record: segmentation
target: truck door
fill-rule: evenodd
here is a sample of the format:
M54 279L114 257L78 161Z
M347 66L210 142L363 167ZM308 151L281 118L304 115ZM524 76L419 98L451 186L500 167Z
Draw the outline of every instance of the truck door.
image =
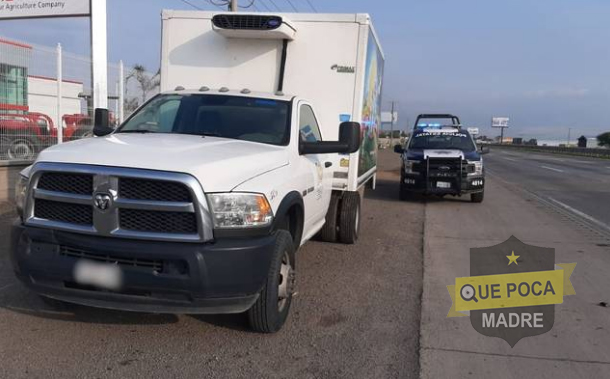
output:
M326 214L330 201L333 169L330 165L328 154L312 154L301 156L302 163L308 172L308 179L306 188L302 188L303 199L305 207L305 219L306 229L317 225L325 219ZM311 105L301 102L299 105L299 132L301 141L315 142L322 140L321 135L320 128Z

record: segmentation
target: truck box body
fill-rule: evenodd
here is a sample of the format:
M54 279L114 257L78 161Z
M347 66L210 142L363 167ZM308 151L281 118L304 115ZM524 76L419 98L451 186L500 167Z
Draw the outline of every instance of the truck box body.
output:
M275 32L256 30L221 30L212 23L213 17L227 13L190 11L163 11L161 90L168 91L180 86L193 89L205 86L216 92L223 87L273 93L281 89L284 93L301 97L311 102L318 116L323 140L338 140L339 125L343 121L356 121L362 124L362 145L357 153L337 157L334 166L333 189L355 191L373 177L376 171L378 131L381 123L381 92L384 62L384 57L368 15L362 14L269 14L282 20L282 27ZM238 13L242 17L252 17L255 22L261 14Z

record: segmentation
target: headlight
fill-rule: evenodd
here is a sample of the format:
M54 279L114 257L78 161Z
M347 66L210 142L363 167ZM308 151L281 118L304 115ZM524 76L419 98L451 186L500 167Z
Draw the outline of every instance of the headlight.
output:
M416 174L418 173L413 170L413 166L418 163L419 163L419 161L407 160L405 162L405 173L408 174Z
M16 184L15 189L15 195L14 199L19 216L23 219L23 210L25 205L25 201L27 192L28 178L23 176L20 176Z
M220 193L218 194L209 194L207 195L211 210L215 228L232 228L269 226L273 220L273 213L270 205L265 196L261 194L237 193Z
M474 165L474 172L470 173L468 174L472 176L478 175L482 175L483 173L483 161L481 160L479 161L468 161L468 164L473 165Z

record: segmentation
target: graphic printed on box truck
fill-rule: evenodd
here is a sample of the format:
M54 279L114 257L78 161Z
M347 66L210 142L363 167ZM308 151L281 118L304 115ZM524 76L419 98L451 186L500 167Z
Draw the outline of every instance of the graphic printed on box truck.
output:
M377 142L379 129L381 125L381 99L384 64L383 56L377 46L375 37L371 31L368 38L367 59L366 63L362 124L362 135L363 141L360 151L360 160L358 176L360 177L376 166L376 158L378 146Z

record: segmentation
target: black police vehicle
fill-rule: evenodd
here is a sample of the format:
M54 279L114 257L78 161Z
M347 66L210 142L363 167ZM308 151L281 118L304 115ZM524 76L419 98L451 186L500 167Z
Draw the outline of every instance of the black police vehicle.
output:
M459 196L469 194L472 202L479 203L483 202L485 181L482 155L488 153L486 149L477 150L475 142L469 132L462 128L458 117L450 114L423 114L418 117L412 134L405 147L398 145L393 149L401 155L402 163L399 194L401 200L408 200L413 193Z

